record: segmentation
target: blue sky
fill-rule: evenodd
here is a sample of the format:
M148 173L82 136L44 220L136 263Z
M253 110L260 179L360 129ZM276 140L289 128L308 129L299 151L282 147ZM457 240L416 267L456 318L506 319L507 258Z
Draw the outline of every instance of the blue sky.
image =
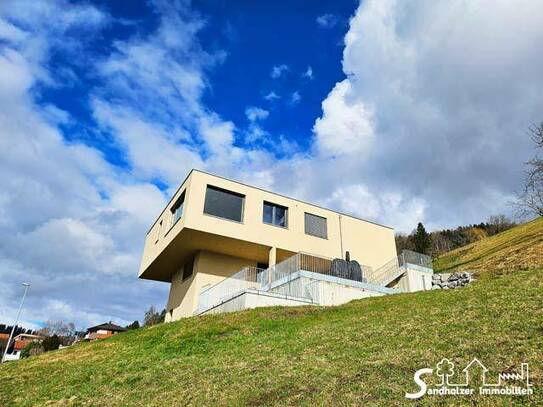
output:
M125 1L7 0L0 3L0 231L0 241L0 321L9 322L15 313L22 280L32 283L24 318L29 327L50 319L65 319L83 327L110 320L125 324L141 317L150 304L164 306L168 285L136 279L145 232L190 169L199 168L385 224L407 233L421 220L431 229L478 223L497 213L511 214L509 203L522 183L523 165L534 153L525 129L543 119L542 69L543 7L534 1L453 0L408 2L385 0L318 2L190 1Z
M199 9L209 17L209 23L226 27L218 37L215 30L203 30L202 41L210 46L228 50L228 57L219 68L210 73L212 88L203 100L223 117L227 117L242 127L247 121L244 107L253 105L261 107L271 112L264 124L272 137L282 135L296 142L302 150L308 148L312 134L311 130L314 120L320 114L320 104L335 83L344 77L341 67L341 61L343 38L348 28L348 20L358 5L354 1L324 2L292 2L289 6L289 12L285 13L284 4L277 2L209 2ZM315 22L317 18L326 14L332 15L335 22L329 27L324 27ZM279 78L271 78L271 72L274 67L286 66ZM264 100L265 96L273 92L282 99ZM301 101L293 101L292 96L297 91ZM234 104L231 97L236 94ZM312 76L307 75L308 69Z
M195 2L191 8L192 17L202 21L197 36L200 47L208 52L214 61L203 67L206 74L206 88L202 96L203 104L221 116L233 122L237 130L235 144L243 147L247 142L244 132L251 125L246 113L247 107L254 106L267 111L265 122L261 126L267 132L266 143L279 143L281 137L289 140L293 149L303 151L310 147L313 123L321 110L321 103L333 85L344 77L341 64L344 37L348 29L348 22L358 3L352 0L335 2L290 2L287 14L283 5L275 2L229 1L209 1ZM96 125L88 98L105 84L89 67L88 60L74 59L71 52L59 52L54 54L49 62L51 70L61 84L53 87L46 85L36 87L37 99L43 104L50 104L70 113L73 120L63 127L65 137L70 140L81 140L103 151L108 161L121 166L130 165L122 158L122 152L107 143L95 133ZM160 16L152 2L130 2L96 2L96 7L109 15L109 20L98 35L89 36L85 31L70 30L63 35L85 49L84 58L97 59L108 58L116 41L153 35L160 23ZM280 157L294 151L275 151ZM274 68L279 72L275 78L272 74ZM158 179L157 185L164 186Z

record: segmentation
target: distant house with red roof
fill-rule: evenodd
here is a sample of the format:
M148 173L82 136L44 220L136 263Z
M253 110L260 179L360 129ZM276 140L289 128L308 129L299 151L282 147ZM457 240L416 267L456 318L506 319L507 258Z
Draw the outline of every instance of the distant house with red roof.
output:
M5 360L19 360L21 351L30 343L33 342L40 342L45 339L43 336L23 333L22 333L15 336L12 343L12 352L7 354ZM9 338L9 334L0 334L0 340L3 340L5 335L5 343L7 344Z
M105 339L119 333L128 330L125 328L117 325L109 321L108 323L104 323L99 325L88 328L84 339L87 340Z

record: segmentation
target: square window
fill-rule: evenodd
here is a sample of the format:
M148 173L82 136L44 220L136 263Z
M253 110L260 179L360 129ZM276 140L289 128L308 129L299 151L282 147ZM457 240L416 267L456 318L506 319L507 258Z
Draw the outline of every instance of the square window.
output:
M305 233L309 235L318 237L323 238L327 238L327 219L323 217L307 213L305 213Z
M282 227L287 227L288 208L268 202L264 202L263 209L263 222L269 224Z

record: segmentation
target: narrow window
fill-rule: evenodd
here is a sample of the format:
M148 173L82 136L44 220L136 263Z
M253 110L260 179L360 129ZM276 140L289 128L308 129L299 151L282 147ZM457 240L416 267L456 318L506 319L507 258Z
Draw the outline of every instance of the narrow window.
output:
M327 219L323 217L307 213L305 213L305 232L306 234L322 238L327 238Z
M204 208L204 213L215 216L235 221L241 222L243 217L243 209L245 196L244 195L207 185Z
M172 216L172 220L171 224L172 226L182 217L184 204L185 197L185 193L184 191L174 204L171 209Z
M263 222L269 224L275 225L276 226L287 227L288 209L287 207L282 206L270 203L271 202L264 202L263 207Z

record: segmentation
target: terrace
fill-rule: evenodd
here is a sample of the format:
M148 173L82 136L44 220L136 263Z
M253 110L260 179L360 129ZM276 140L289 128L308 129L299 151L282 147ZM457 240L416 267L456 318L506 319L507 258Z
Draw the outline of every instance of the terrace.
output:
M255 267L246 267L217 284L206 287L201 291L195 315L234 311L261 306L282 305L336 305L360 298L398 293L404 291L405 284L400 283L410 269L430 275L433 273L431 257L409 251L405 251L376 270L364 265L354 269L338 266L336 260L304 253L299 253L267 269L262 269Z

